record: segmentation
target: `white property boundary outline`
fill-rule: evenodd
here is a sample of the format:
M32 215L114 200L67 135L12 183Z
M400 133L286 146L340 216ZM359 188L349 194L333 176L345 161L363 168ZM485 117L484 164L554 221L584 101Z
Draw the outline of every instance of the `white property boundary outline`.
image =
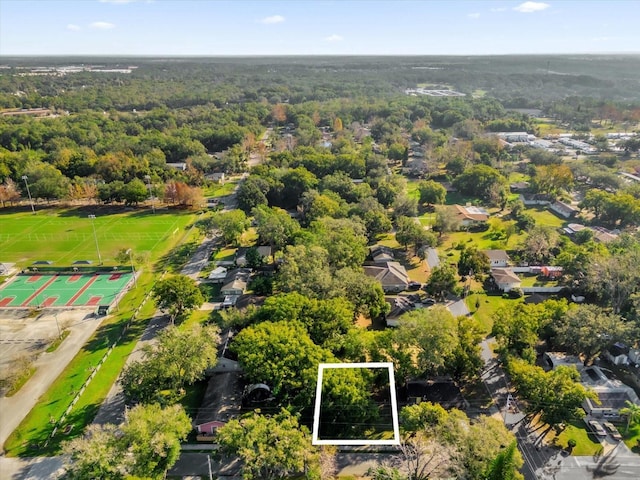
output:
M365 362L363 363L320 363L318 367L318 375L312 437L312 445L400 445L400 439L398 413L396 395L393 362ZM384 368L388 369L394 436L393 440L346 440L336 439L322 440L318 438L323 375L325 369L346 369L348 368Z

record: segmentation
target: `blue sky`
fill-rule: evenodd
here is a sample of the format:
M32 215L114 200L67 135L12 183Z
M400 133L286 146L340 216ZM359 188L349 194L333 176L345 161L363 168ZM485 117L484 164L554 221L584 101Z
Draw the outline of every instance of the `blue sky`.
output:
M604 1L553 0L519 1L474 1L346 0L326 1L304 0L275 1L145 0L79 0L69 1L47 0L0 0L0 55L318 55L322 54L353 55L438 55L443 54L462 55L552 53L640 52L640 2L636 0Z

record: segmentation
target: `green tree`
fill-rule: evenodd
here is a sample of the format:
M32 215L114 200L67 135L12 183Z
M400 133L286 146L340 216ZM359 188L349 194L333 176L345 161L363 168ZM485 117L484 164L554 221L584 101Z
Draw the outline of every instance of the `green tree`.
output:
M402 216L396 219L396 240L407 249L409 245L413 245L415 254L422 246L434 246L436 243L436 237L430 232L426 231L424 227L416 219Z
M467 247L465 246L460 254L460 258L458 262L458 274L462 276L469 275L471 271L475 275L481 275L490 272L490 263L489 259L485 253L480 251L475 247Z
M83 480L103 479L107 480L137 478L159 479L164 478L169 468L174 465L180 455L180 442L184 440L191 429L191 422L181 406L177 405L165 408L154 404L136 406L126 413L124 422L117 426L110 424L89 426L85 435L64 444L63 451L67 457L65 478Z
M517 442L513 441L508 445L506 449L498 453L498 454L488 467L483 477L483 480L519 480L525 478L518 471L518 464L517 457L518 453L517 446Z
M400 325L397 330L396 339L397 343L405 347L410 346L415 349L416 355L415 365L417 373L421 375L437 375L443 373L447 364L451 361L458 345L457 330L457 322L449 312L443 307L438 306L433 308L415 310L402 315Z
M430 180L420 182L418 187L420 196L419 204L444 204L446 199L446 189L439 183L435 181Z
M580 382L580 373L573 367L566 367L562 366L548 372L537 366L531 364L524 360L513 357L507 361L507 368L520 399L524 401L524 408L528 415L533 416L539 414L542 421L552 426L580 419L585 414L581 406L586 398L598 399L595 393L586 389Z
M121 425L122 441L126 445L127 471L130 476L144 478L165 478L168 469L175 464L179 457L181 448L181 441L185 440L192 428L190 419L181 405L175 405L163 408L156 404L135 407L125 413L125 423Z
M597 305L576 305L569 309L558 321L553 323L553 329L555 333L554 343L575 354L584 356L585 365L589 365L602 351L617 341L630 342L637 338L637 329L633 323L624 320L618 315L608 313Z
M306 427L299 425L297 418L283 409L279 414L272 416L265 416L253 413L239 419L233 419L217 431L217 440L224 452L239 457L242 461L242 475L245 480L278 480L295 476L299 478L312 479L318 478L320 473L318 450L311 445L310 435Z
M256 229L260 243L270 245L275 252L281 251L286 245L290 243L295 235L300 229L299 223L288 214L285 210L275 207L270 208L265 206L260 206L252 211L256 225Z
M227 212L216 212L212 217L211 224L214 229L218 231L227 245L236 244L238 243L242 235L247 229L249 227L250 223L245 214L242 210L232 210Z
M625 401L627 406L621 409L620 410L620 414L627 417L627 422L625 432L627 432L631 424L635 424L640 422L640 405L634 403L628 400Z
M447 292L452 292L457 284L456 272L454 267L448 264L443 264L434 268L426 284L425 289L428 293L439 298L444 298Z
M147 199L148 193L146 185L140 180L136 178L130 182L125 185L123 194L126 205L136 205L141 202Z
M461 193L478 197L492 205L497 206L505 204L507 196L507 189L508 183L506 178L495 169L486 165L475 165L465 171L454 179L454 185Z
M158 281L152 289L152 293L159 309L169 312L173 324L176 319L180 319L185 313L199 307L204 303L204 299L200 290L194 280L184 275L175 275L168 278Z
M323 248L327 251L329 264L332 270L336 270L347 267L355 268L362 266L367 254L367 239L365 226L357 219L336 219L325 217L318 220L311 225L310 230L315 236L315 243Z
M217 359L217 347L219 343L219 328L213 325L203 327L197 324L188 329L169 327L159 334L156 344L144 347L144 356L142 360L133 362L124 368L121 381L125 395L130 399L144 403L155 401L162 403L172 403L181 396L183 387L203 378L206 370L214 366Z
M333 291L333 279L329 264L328 252L324 248L315 245L309 246L297 245L286 247L276 278L276 287L284 292L298 292L309 297L327 297Z
M239 362L248 381L255 383L265 383L269 385L277 399L284 403L288 402L299 407L308 406L315 392L318 363L330 361L333 357L328 351L314 344L303 325L299 322L280 321L272 322L267 321L244 329L235 337L231 349L237 353Z

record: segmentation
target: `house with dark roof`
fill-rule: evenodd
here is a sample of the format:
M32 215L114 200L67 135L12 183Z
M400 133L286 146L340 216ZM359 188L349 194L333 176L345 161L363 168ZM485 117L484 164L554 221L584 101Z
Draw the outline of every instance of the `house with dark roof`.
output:
M510 258L505 250L483 250L482 252L489 258L490 268L503 268L508 266L510 262Z
M238 296L244 294L248 283L251 271L249 269L239 268L228 272L219 293L224 296Z
M369 254L372 262L376 264L384 263L395 260L394 254L392 249L386 246L382 245L374 245L369 248Z
M626 402L629 401L634 404L640 404L640 400L634 390L620 381L608 378L606 374L598 366L590 366L581 371L581 383L595 392L598 398L598 402L588 398L584 401L582 406L588 414L595 417L617 419L621 417L619 410L627 406Z
M390 261L376 265L364 265L364 273L369 276L378 280L381 284L384 292L389 293L396 293L408 289L409 278L404 266L397 262L393 261Z
M617 342L604 352L604 357L608 360L615 365L625 365L629 363L629 359L628 355L630 350L628 346L621 342Z

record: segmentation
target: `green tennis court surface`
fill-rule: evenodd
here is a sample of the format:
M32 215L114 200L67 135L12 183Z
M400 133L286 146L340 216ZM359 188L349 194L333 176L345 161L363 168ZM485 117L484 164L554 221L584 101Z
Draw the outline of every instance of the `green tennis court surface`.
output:
M116 297L132 280L132 273L115 273L64 274L18 275L9 283L0 289L0 308L33 307L68 307L109 305L114 302Z

